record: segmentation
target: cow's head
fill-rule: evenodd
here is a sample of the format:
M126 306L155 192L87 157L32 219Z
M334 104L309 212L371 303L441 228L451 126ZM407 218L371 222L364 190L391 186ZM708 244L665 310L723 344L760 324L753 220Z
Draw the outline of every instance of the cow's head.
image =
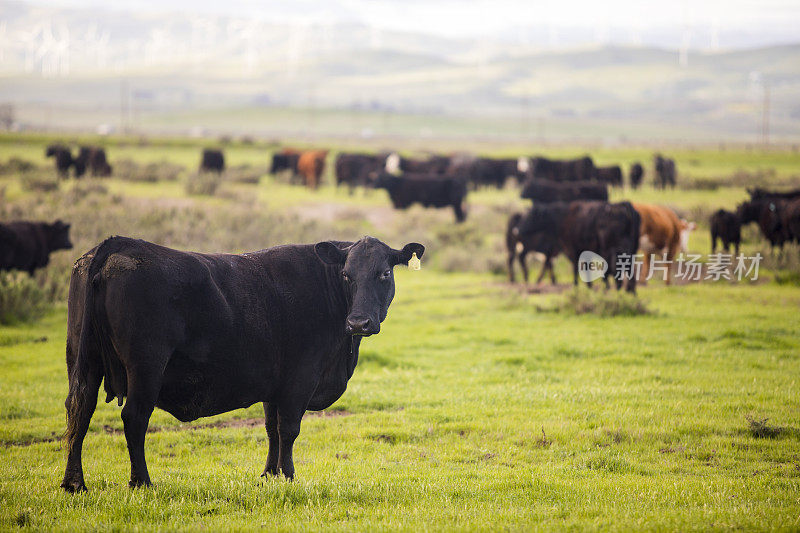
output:
M318 256L324 263L341 266L341 281L348 300L348 312L345 325L348 334L367 336L380 332L380 323L386 318L389 306L394 296L395 290L393 267L399 264L407 264L414 253L421 259L425 249L423 245L416 243L409 243L400 250L393 249L379 240L371 237L365 237L347 248L341 248L332 242L320 242L315 245L315 250Z
M751 222L755 222L759 219L764 203L760 200L750 200L742 203L737 206L737 214L740 218L743 224L746 224Z
M73 245L70 240L69 235L70 224L65 223L60 220L59 220L48 226L48 244L51 251L62 249L71 249Z
M371 183L373 188L386 189L387 191L391 189L398 180L396 176L384 171L379 172L371 172L369 175L369 179Z

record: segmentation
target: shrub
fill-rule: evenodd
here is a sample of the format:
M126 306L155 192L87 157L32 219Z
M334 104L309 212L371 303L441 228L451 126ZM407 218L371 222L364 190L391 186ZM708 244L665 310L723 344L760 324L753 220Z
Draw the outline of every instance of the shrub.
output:
M777 438L784 430L784 428L777 426L768 425L768 418L758 419L750 415L746 415L746 419L748 423L748 428L752 436L756 438Z
M605 317L620 316L637 316L654 314L648 307L648 303L634 295L612 289L608 291L584 290L578 287L565 295L551 311L572 313L577 315L588 314L594 314Z
M4 164L0 164L0 174L15 174L20 173L22 174L34 171L37 167L35 163L16 157L12 157Z
M259 183L261 176L268 174L268 168L254 167L250 165L242 165L229 168L225 171L225 179L232 182L237 183L255 184Z
M0 274L0 324L9 324L32 321L41 317L49 308L47 294L36 282L25 273L17 272L5 272Z
M29 191L48 192L56 190L59 188L58 178L52 174L30 173L24 173L19 176L20 185L24 190Z
M207 195L212 196L216 193L221 181L221 177L219 174L210 172L203 172L199 173L193 173L188 176L184 186L188 195Z
M117 161L114 166L114 174L117 178L128 181L144 182L175 181L185 169L183 166L166 161L162 161L155 163L149 163L145 165L141 165L130 159L126 159Z

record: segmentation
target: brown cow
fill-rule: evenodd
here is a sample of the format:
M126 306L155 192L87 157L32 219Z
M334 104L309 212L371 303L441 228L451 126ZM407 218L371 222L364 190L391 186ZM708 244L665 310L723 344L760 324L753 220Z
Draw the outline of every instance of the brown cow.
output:
M311 150L303 151L300 155L297 164L297 172L302 178L306 186L312 189L316 189L319 185L321 176L324 170L325 162L328 152L327 150Z
M674 211L666 207L651 204L633 203L634 207L641 217L640 236L640 248L644 253L642 276L647 277L650 267L650 255L654 253L660 255L665 252L668 263L665 282L670 285L673 263L681 247L681 232L688 230L687 223L681 221Z

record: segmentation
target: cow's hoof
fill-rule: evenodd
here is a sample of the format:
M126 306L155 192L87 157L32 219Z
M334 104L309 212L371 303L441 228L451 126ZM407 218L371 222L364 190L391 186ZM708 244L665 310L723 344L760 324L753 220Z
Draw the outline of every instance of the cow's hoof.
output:
M77 493L86 492L87 488L83 480L65 480L61 482L61 487L68 493L74 494Z
M277 467L277 466L273 467L266 467L263 472L262 471L261 477L267 478L271 477L275 477L279 475L279 471Z
M137 488L150 487L153 485L152 484L149 479L147 480L131 479L129 482L129 487L134 489Z

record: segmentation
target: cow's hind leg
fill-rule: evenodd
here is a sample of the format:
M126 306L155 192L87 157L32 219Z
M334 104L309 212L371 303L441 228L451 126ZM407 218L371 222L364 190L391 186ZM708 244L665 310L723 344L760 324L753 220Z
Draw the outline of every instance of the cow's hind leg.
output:
M279 453L280 441L278 429L278 413L277 404L264 402L265 421L265 425L269 443L267 461L263 472L260 476L265 477L269 475L276 476L279 474Z
M91 418L96 408L98 392L102 377L102 367L89 369L84 381L72 383L66 402L67 418L66 442L68 453L67 464L61 487L68 492L81 492L87 490L85 485L82 467L82 445L90 423Z
M508 251L508 257L507 264L509 275L509 282L514 284L515 280L514 265L514 261L516 257L516 252L515 245L510 245Z
M526 258L528 250L524 250L518 254L518 260L521 267L525 284L527 285L529 278L529 271L527 267Z
M147 370L143 369L137 372L130 372L128 382L128 397L121 413L131 464L131 475L129 483L130 487L150 486L151 484L145 458L144 445L147 428L159 394L163 370L156 366Z

